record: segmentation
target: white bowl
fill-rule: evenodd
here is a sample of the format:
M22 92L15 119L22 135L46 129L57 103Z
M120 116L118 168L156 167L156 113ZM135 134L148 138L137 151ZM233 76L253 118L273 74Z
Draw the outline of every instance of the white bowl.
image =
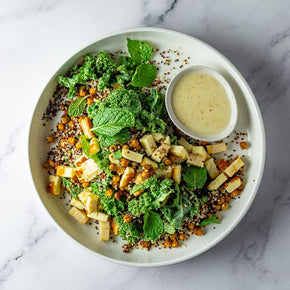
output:
M57 228L73 241L97 257L101 257L110 261L125 265L144 267L161 266L177 263L199 255L215 245L231 232L247 212L258 190L264 168L265 154L265 139L263 123L257 102L251 90L245 80L233 64L217 51L200 40L184 34L168 30L156 28L138 28L115 32L90 45L77 53L66 61L49 80L43 90L37 102L32 116L29 134L28 146L29 164L36 195L42 206ZM239 199L235 200L227 211L222 212L222 224L206 226L205 236L199 237L192 237L187 240L184 247L173 249L165 249L159 250L155 248L149 251L143 250L135 250L129 254L123 253L120 239L115 243L99 241L94 228L87 225L81 225L68 215L68 207L65 202L57 197L47 193L46 189L48 176L42 164L46 157L49 147L46 141L46 136L50 134L50 130L56 126L56 121L43 128L41 118L57 85L57 77L67 72L80 57L88 53L105 50L114 52L119 49L126 50L126 37L148 41L161 51L180 47L185 56L190 57L190 65L202 65L210 67L222 73L227 79L236 97L238 108L238 117L236 130L248 133L250 145L249 157L246 161L246 179L245 188Z
M176 75L171 81L166 91L166 97L165 102L167 111L171 119L177 128L187 135L195 139L205 141L216 141L221 140L230 135L234 129L236 125L237 119L237 106L235 96L229 84L226 80L221 74L214 70L208 67L197 65L186 68ZM206 135L200 134L189 129L180 122L176 116L172 107L172 94L175 86L181 78L191 72L195 72L200 73L207 74L215 78L224 88L230 104L231 111L230 120L225 129L217 134Z

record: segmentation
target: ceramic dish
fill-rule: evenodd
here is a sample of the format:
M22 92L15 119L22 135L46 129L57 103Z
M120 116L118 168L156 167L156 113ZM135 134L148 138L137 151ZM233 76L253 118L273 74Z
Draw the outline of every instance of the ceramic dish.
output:
M111 261L126 265L144 267L160 266L177 263L199 255L215 245L232 231L249 209L258 190L264 168L265 154L265 138L262 118L255 97L245 80L231 62L214 49L196 38L180 33L164 29L150 28L140 28L115 32L90 45L77 53L65 62L51 78L45 87L37 103L32 116L29 135L28 150L31 175L37 194L44 208L59 229L78 244L93 254ZM171 49L179 49L183 55L190 58L190 65L200 65L209 67L222 74L230 85L236 97L238 112L238 118L235 130L239 132L244 132L248 134L248 140L250 147L247 153L245 172L245 188L239 199L232 202L230 209L222 213L222 222L218 225L209 225L206 229L205 235L201 237L192 237L187 240L184 247L173 249L158 249L154 248L149 251L143 250L135 250L128 254L123 252L121 247L122 241L117 239L117 243L99 241L94 227L80 225L68 215L68 207L57 197L47 193L46 189L48 176L41 163L46 159L46 155L49 150L49 146L46 141L51 129L55 127L56 121L43 128L41 118L57 85L57 77L67 72L82 55L102 50L113 52L120 49L126 51L126 37L147 41L161 51ZM235 150L233 146L229 146L229 151ZM178 67L176 73L182 69Z

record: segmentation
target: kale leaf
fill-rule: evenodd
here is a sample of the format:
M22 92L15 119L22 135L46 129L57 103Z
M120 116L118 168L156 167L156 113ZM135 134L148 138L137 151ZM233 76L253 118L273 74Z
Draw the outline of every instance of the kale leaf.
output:
M62 177L62 183L64 187L68 190L73 197L77 198L79 193L83 190L82 189L80 186L76 185L74 185L70 179L71 178Z

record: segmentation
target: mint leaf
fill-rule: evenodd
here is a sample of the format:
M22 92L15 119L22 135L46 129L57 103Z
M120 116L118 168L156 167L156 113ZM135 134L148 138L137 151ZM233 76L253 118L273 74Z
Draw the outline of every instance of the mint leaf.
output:
M83 114L84 111L86 107L86 98L78 98L70 104L68 108L68 115L71 117L76 117L82 114Z
M127 142L130 138L130 133L129 135L128 129L124 129L117 134L113 136L101 136L99 137L99 141L103 147L108 146L119 144L123 144Z
M126 127L133 127L135 123L135 118L133 114L129 111L125 109L117 108L105 108L105 109L98 111L95 116L93 120L93 122L94 128L92 129L95 133L97 135L113 136Z
M136 87L145 87L151 85L151 84L154 80L157 73L157 69L154 65L147 63L146 64L142 64L138 66L136 70L134 76L133 74L132 80L129 84Z
M184 172L182 175L184 180L186 183L190 188L201 189L204 185L207 179L207 171L205 167L201 168L195 166L191 166L189 167L185 167L183 168Z
M117 160L118 160L122 159L122 154L121 150L118 150L113 153L113 158Z
M129 38L127 38L127 47L131 57L136 64L139 64L147 62L150 58L152 53L152 48L146 42L139 40L132 40Z
M90 147L89 142L83 134L81 137L80 135L80 139L82 147L83 153L89 158L91 157L90 152L89 154L90 151Z
M145 215L144 220L143 230L145 235L144 240L149 240L153 242L155 242L161 236L164 231L164 227L163 222L161 216L157 213L153 211L147 211Z
M201 222L200 221L200 226L206 226L212 223L216 223L218 224L221 222L215 217L217 216L212 216L208 217Z

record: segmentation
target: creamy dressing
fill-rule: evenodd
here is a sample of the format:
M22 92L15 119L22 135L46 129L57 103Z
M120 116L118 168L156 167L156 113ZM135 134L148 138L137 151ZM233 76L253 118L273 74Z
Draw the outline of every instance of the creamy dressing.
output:
M179 80L173 89L172 98L172 107L176 117L182 124L190 130L203 135L211 135L220 133L226 128L230 120L231 110L230 103L225 90L218 80L210 75L196 72L191 72Z

